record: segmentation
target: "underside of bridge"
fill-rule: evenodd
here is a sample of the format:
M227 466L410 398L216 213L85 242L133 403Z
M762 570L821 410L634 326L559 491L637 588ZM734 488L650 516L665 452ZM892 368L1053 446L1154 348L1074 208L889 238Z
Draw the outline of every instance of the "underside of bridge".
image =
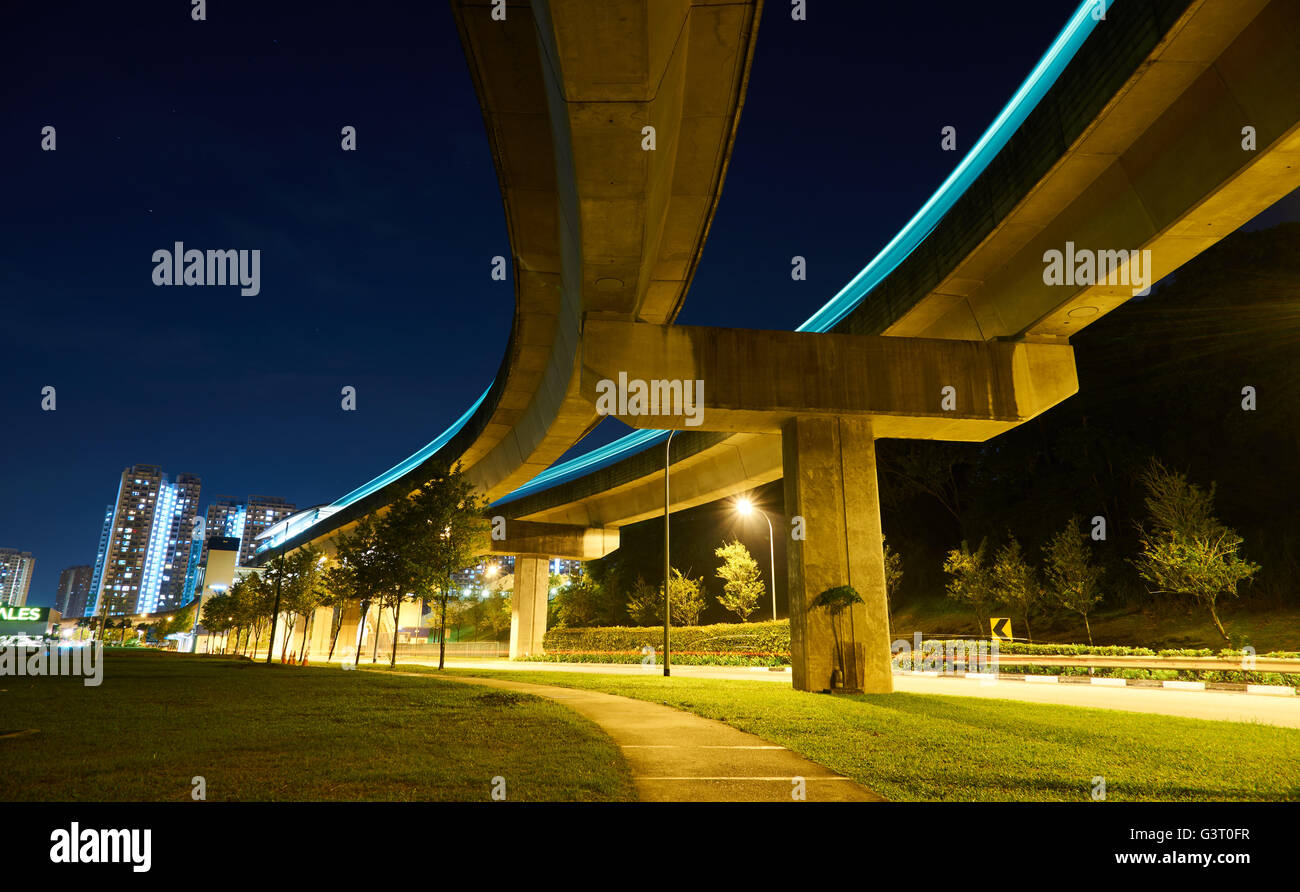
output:
M1071 395L1077 386L1068 338L1300 187L1300 92L1289 86L1300 81L1300 5L1279 0L1117 3L1007 146L916 251L828 335L753 332L588 322L583 349L583 392L595 401L600 380L704 382L700 417L612 412L634 427L680 430L671 447L672 504L663 501L663 450L648 450L547 490L511 500L501 507L512 517L613 528L707 503L783 478L788 519L800 518L805 537L791 539L789 587L795 686L809 691L828 688L836 645L829 615L808 605L829 586L853 585L865 601L840 618L852 641L845 681L875 692L892 690L873 442L882 437L985 441ZM1123 252L1115 277L1051 285L1043 274L1048 256L1075 248ZM1255 135L1253 148L1245 148L1245 127ZM954 403L940 404L950 385Z
M874 442L881 437L986 441L1067 399L1077 388L1070 337L1300 186L1300 5L1291 0L1138 0L1113 4L1021 125L918 246L827 332L767 332L673 326L712 221L744 96L761 3L697 0L519 0L497 21L491 3L452 0L497 167L515 259L517 316L502 370L481 406L438 455L461 463L483 494L501 499L548 467L607 414L640 428L679 430L671 449L672 500L664 505L664 451L646 450L557 486L504 499L506 533L492 551L517 555L511 656L540 652L546 614L548 557L598 557L618 546L617 527L720 499L783 478L790 533L790 604L795 687L823 691L842 662L846 687L881 693L892 689ZM418 463L288 543L320 542L420 485ZM1077 248L1117 257L1110 277L1048 279L1047 257ZM623 394L609 406L610 383L644 382L671 405L652 410ZM863 600L838 615L812 606L819 593L848 584Z

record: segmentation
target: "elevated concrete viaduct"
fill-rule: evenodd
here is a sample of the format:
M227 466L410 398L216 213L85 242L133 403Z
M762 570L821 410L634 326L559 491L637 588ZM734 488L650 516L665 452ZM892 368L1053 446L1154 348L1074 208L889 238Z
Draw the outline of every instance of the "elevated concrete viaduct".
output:
M874 456L877 437L986 440L1067 398L1076 386L1068 338L1299 187L1300 181L1300 5L1290 0L1124 0L1084 3L1005 111L911 224L797 334L673 328L712 219L745 92L760 4L675 0L543 0L509 3L506 22L492 21L487 2L452 0L500 178L516 269L516 320L500 373L478 404L430 447L279 537L288 548L323 539L413 491L429 461L459 461L507 519L567 525L575 549L612 544L604 531L664 512L662 448L550 466L599 421L597 382L612 377L704 380L705 405L699 430L666 416L624 416L632 425L683 430L671 443L672 511L703 504L784 477L787 511L805 518L808 536L791 544L791 600L796 688L820 691L828 685L833 647L826 618L806 606L823 588L850 582L866 601L849 616L857 647L851 680L870 692L891 690ZM517 603L512 654L537 649L545 619L544 591L535 572ZM1120 258L1112 276L1096 280L1082 266L1060 280L1047 275L1048 257L1077 248ZM561 548L541 537L511 548ZM940 404L942 388L952 386L955 405ZM658 148L641 148L652 131Z
M676 318L698 263L722 187L747 84L762 0L510 0L502 20L489 0L450 0L496 165L513 256L516 308L512 331L499 372L484 396L450 429L412 457L328 506L301 514L274 530L258 560L310 543L329 551L332 538L412 492L427 479L433 463L458 464L488 499L505 495L555 462L600 421L593 406L578 393L578 364L583 316L663 324ZM570 536L578 545L553 542L554 556L594 557L589 546L616 547L618 541L583 527ZM517 553L529 567L539 540L526 535L517 547L511 538L494 543L496 553ZM540 647L540 632L520 634L512 656ZM515 627L530 628L533 622L516 614ZM537 600L515 594L515 607ZM545 599L537 611L544 631Z
M1065 345L1072 334L1132 298L1142 282L1153 283L1300 186L1300 92L1286 85L1300 82L1300 4L1264 0L1115 3L1019 129L920 244L846 311L830 303L804 328L888 339L945 339L973 344ZM851 580L875 599L854 621L879 628L884 612L877 560L858 566L852 523L875 543L873 450L864 444L877 436L926 437L934 406L923 405L910 432L896 413L868 418L804 416L775 431L738 422L745 388L701 372L706 387L721 386L704 416L721 411L726 420L697 432L661 416L649 425L682 429L671 444L672 511L684 510L785 478L787 514L816 517L814 502L843 517L846 543L835 556L812 554L814 538L791 542L791 620L796 639L819 635L801 630L800 601L822 583ZM618 527L663 513L663 445L539 486L527 485L499 507L512 517ZM1067 250L1067 242L1084 249L1125 251L1132 258L1112 281L1049 286L1044 279L1046 252ZM796 687L823 689L830 643L823 635L821 645L796 645ZM750 367L782 369L787 385L800 389L802 377L771 342L749 354ZM876 670L863 669L868 690L890 690L890 679L881 675L881 629L870 628ZM902 364L884 380L910 379L924 398L937 400L936 380ZM628 366L631 377L652 376L667 363ZM796 472L792 451L819 472ZM943 439L965 439L956 418ZM835 572L810 577L804 568L831 565ZM834 491L860 494L861 508ZM844 443L857 443L852 461L843 455ZM734 349L759 348L754 337Z

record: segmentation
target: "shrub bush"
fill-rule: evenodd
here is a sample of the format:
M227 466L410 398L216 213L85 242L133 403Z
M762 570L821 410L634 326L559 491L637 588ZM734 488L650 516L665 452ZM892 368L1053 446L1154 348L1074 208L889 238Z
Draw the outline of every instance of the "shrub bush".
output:
M766 622L684 627L672 627L670 637L673 660L685 664L693 662L727 665L785 665L789 664L790 636L788 620ZM635 627L599 627L549 630L544 637L545 659L556 661L618 662L640 662L643 658L642 649L647 646L659 651L662 645L662 627L639 626ZM742 658L749 662L736 662Z

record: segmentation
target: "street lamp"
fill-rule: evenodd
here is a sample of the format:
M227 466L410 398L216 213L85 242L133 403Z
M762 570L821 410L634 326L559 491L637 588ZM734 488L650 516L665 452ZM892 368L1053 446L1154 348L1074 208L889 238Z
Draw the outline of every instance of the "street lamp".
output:
M663 673L665 677L670 677L670 655L669 644L670 622L670 531L669 527L670 513L669 473L670 469L670 447L675 430L669 432L665 450L664 489L665 494L664 507L664 533L665 537L664 554L664 620L663 643Z
M770 574L772 590L772 606L773 620L777 620L774 548L774 535L769 516L764 512L756 508L748 498L740 498L735 505L741 516L747 517L756 512L764 517L769 528L770 566Z
M276 576L274 606L272 615L268 649L267 664L271 664L274 650L274 641L279 610L281 602L281 581L284 574L284 560L288 539L288 529L286 524L285 537L281 544L279 560L279 569ZM282 658L284 652L282 648Z

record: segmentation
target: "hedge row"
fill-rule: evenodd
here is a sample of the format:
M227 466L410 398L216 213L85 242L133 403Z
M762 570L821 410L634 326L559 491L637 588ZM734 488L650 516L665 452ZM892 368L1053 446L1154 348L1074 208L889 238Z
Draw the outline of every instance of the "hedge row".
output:
M675 661L685 664L778 666L790 663L790 633L788 620L671 628L671 644ZM644 648L654 648L657 660L662 644L662 627L656 626L556 628L547 631L544 640L546 654L536 659L551 662L638 663L644 659ZM999 644L999 653L1003 655L1206 657L1239 660L1243 653L1237 650L1185 649L1154 650L1142 647L1081 645L1077 644L1033 644L1014 642ZM923 642L935 642L939 645L976 643L968 639L933 639L923 638ZM1297 652L1272 652L1258 656L1272 658L1300 658Z
M1096 667L1089 671L1089 667L1073 666L1054 667L1037 665L1029 666L999 666L999 673L1022 675L1086 676L1109 678L1121 678L1139 680L1224 682L1300 687L1300 674L1245 671L1179 669L1153 669L1110 667Z
M790 635L788 620L671 628L670 646L676 659L685 664L697 657L699 662L726 665L784 665L789 663ZM548 658L581 662L641 662L646 646L657 651L662 647L662 626L557 628L546 631L543 643ZM720 662L722 658L744 658L750 662Z
M1167 649L1155 650L1143 647L1115 646L1095 646L1076 644L1033 644L1013 642L999 644L999 653L1007 655L1109 656L1206 657L1238 660L1244 655L1241 650L1224 649L1217 651L1208 648L1190 649ZM1279 651L1256 655L1265 658L1300 658L1300 652ZM922 638L923 642L936 641L943 645L950 641L961 643L971 639L934 639Z

